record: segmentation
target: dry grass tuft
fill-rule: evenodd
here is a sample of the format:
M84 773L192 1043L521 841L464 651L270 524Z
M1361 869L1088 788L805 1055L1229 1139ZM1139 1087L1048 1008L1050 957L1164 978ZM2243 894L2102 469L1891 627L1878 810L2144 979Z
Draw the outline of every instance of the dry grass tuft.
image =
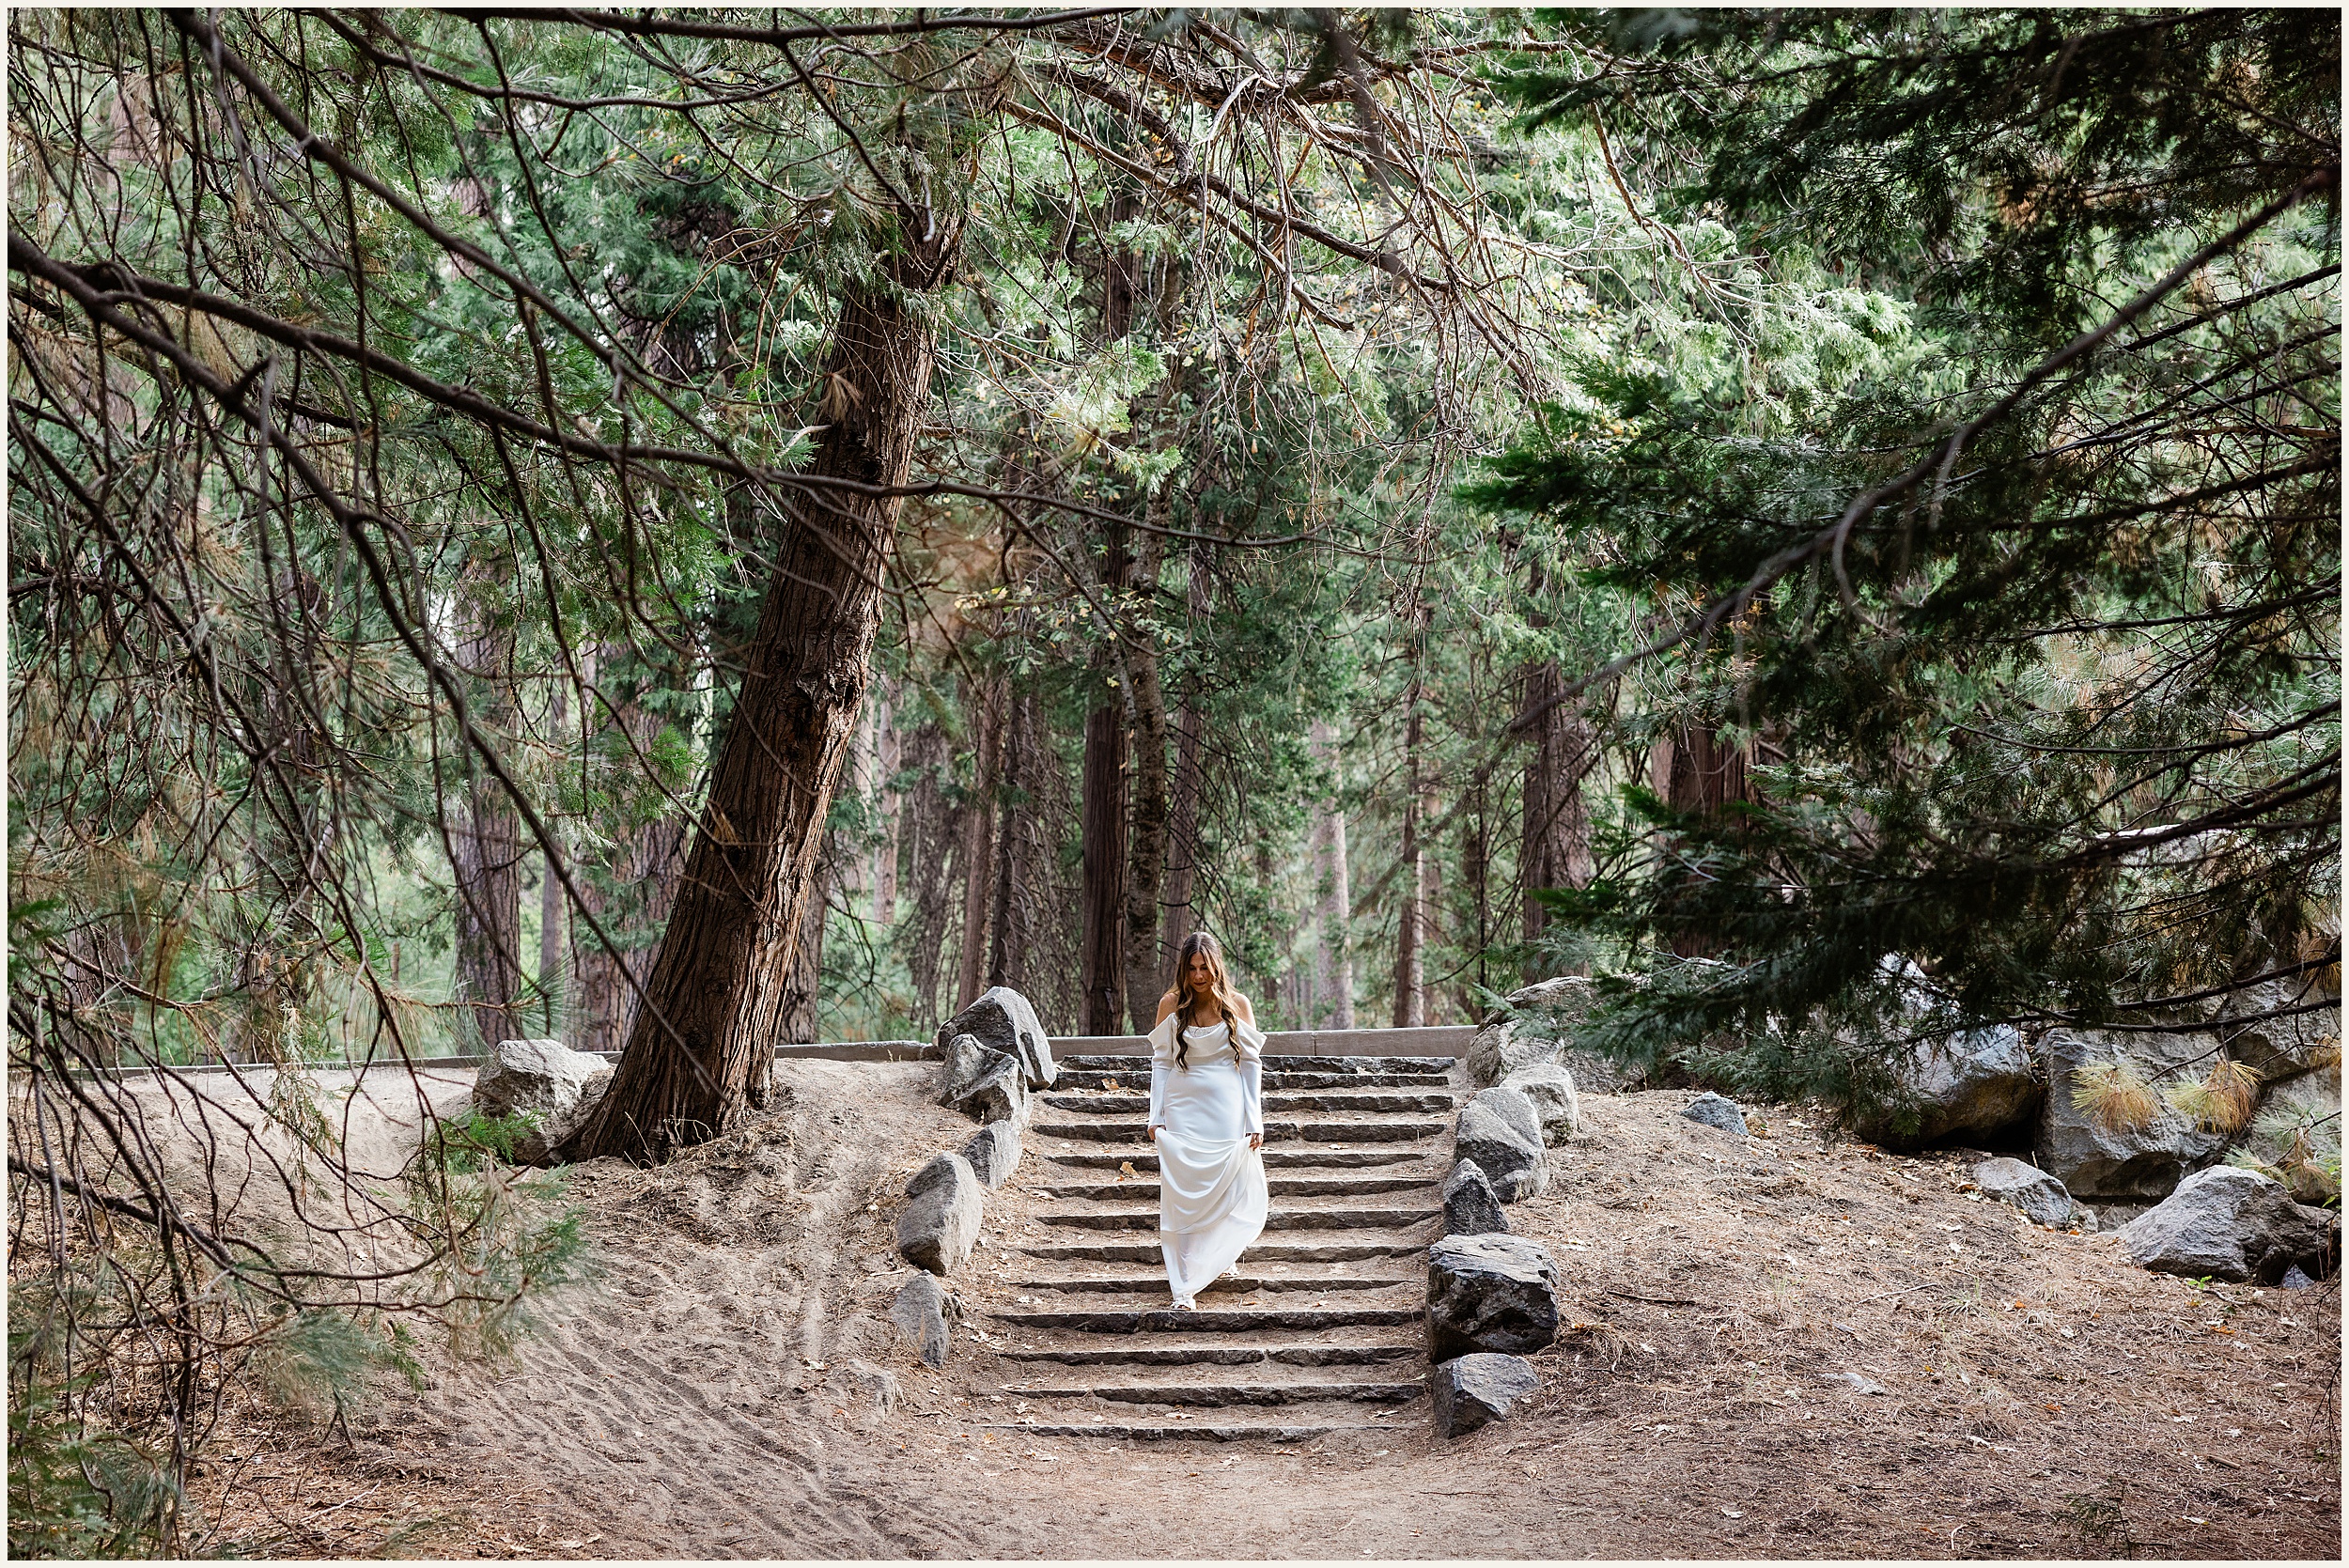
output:
M2257 1108L2263 1079L2250 1064L2223 1058L2215 1060L2202 1079L2172 1087L2165 1096L2171 1108L2207 1129L2232 1135L2247 1125Z
M2136 1132L2153 1122L2159 1113L2163 1103L2134 1064L2123 1060L2090 1063L2076 1072L2072 1092L2074 1105L2105 1131L2120 1134Z

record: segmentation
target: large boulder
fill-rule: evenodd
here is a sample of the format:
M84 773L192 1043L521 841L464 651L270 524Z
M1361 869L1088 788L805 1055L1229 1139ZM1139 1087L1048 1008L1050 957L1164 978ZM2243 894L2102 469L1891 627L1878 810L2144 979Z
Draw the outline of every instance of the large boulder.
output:
M890 1319L926 1364L936 1370L943 1368L951 1344L950 1320L959 1315L959 1306L932 1275L926 1273L918 1275L896 1293L890 1307Z
M1508 1074L1501 1086L1523 1094L1532 1103L1544 1142L1553 1147L1565 1143L1579 1129L1579 1098L1573 1075L1567 1068L1549 1062L1527 1065Z
M1473 1353L1530 1354L1553 1343L1559 1327L1557 1266L1546 1248L1528 1239L1511 1235L1448 1236L1430 1247L1426 1304L1429 1357L1437 1362Z
M549 1114L541 1119L538 1126L518 1138L514 1147L515 1161L521 1165L542 1165L556 1162L559 1151L582 1131L614 1079L614 1069L606 1065L586 1079L569 1111Z
M2212 1048L2208 1036L2151 1032L2104 1035L2057 1030L2042 1042L2049 1077L2034 1152L2038 1166L2055 1175L2076 1198L2141 1201L2165 1198L2187 1173L2213 1162L2223 1149L2227 1136L2182 1115L2156 1097L2155 1114L2139 1129L2119 1131L2097 1122L2074 1097L2083 1071L2094 1063L2126 1060L2148 1080L2170 1066L2185 1071ZM2158 1081L2177 1081L2178 1073Z
M1547 1157L1538 1115L1531 1099L1515 1088L1498 1087L1480 1091L1462 1107L1455 1126L1456 1156L1479 1166L1502 1202L1516 1202L1547 1190L1548 1177Z
M1985 1197L2015 1207L2037 1224L2053 1227L2074 1222L2078 1208L2061 1181L2030 1164L2005 1156L1978 1162L1971 1172L1975 1185Z
M2164 1201L2120 1230L2123 1248L2131 1260L2149 1269L2177 1275L2278 1283L2295 1265L2315 1276L2328 1268L2332 1215L2294 1203L2285 1188L2265 1175L2231 1166L2219 1166L2187 1175Z
M2267 982L2224 998L2217 1017L2222 1019L2241 1017L2248 1020L2227 1033L2229 1056L2252 1065L2271 1081L2292 1078L2326 1064L2341 1036L2339 992L2316 987L2302 976ZM2307 1013L2292 1011L2305 1006L2314 1008Z
M1019 1063L1015 1058L980 1048L977 1076L962 1083L949 1083L941 1097L943 1104L983 1123L1003 1122L1016 1126L1025 1126L1031 1107L1030 1094Z
M1500 1200L1483 1170L1471 1159L1459 1159L1440 1188L1446 1235L1506 1234L1510 1229Z
M1470 1082L1482 1086L1498 1085L1524 1067L1552 1063L1566 1068L1585 1092L1611 1094L1644 1083L1644 1073L1573 1047L1571 1042L1586 1021L1593 1004L1594 982L1585 976L1565 976L1541 982L1507 995L1501 1008L1482 1026L1462 1055Z
M2341 1067L2335 1063L2302 1073L2268 1086L2256 1115L2227 1152L2230 1162L2252 1163L2283 1180L2297 1202L2320 1206L2341 1196L2339 1172L2327 1160L2339 1149L2341 1103Z
M1687 1119L1741 1138L1750 1136L1743 1110L1735 1102L1709 1090L1697 1096L1682 1109L1681 1114Z
M1982 1144L2025 1126L2041 1104L2042 1078L2019 1032L2003 1025L1970 1031L1936 1031L1937 1011L1947 1016L1927 974L1913 961L1889 954L1878 961L1878 977L1894 1003L1896 1040L1883 1047L1882 1063L1890 1078L1874 1100L1855 1108L1851 1127L1861 1139L1895 1149L1913 1149L1961 1139Z
M474 1110L479 1115L502 1118L523 1112L535 1112L547 1119L565 1117L576 1110L591 1080L613 1070L599 1056L570 1050L558 1039L518 1039L500 1041L479 1066L471 1097Z
M896 1234L898 1250L909 1262L936 1275L945 1276L968 1258L977 1239L983 1209L983 1187L970 1164L959 1154L942 1154L933 1157L910 1177L905 1190L908 1203L897 1218Z
M942 1024L937 1038L941 1048L957 1035L971 1034L984 1048L1011 1057L1019 1063L1026 1086L1034 1090L1051 1086L1058 1075L1048 1037L1031 1003L1022 994L1005 986L988 988L971 1005Z
M1436 1366L1430 1382L1434 1419L1439 1436L1456 1437L1509 1416L1518 1404L1540 1389L1539 1378L1531 1363L1514 1355L1481 1353L1458 1357Z
M964 1147L962 1154L985 1187L990 1189L998 1188L1009 1178L1021 1157L1022 1148L1019 1127L1007 1121L996 1121L984 1126Z

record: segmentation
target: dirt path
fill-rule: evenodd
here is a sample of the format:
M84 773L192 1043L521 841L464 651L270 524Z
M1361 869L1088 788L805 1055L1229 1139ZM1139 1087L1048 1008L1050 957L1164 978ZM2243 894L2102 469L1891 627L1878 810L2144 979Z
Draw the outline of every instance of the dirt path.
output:
M1742 1142L1678 1117L1679 1093L1588 1099L1589 1136L1555 1155L1552 1192L1511 1209L1512 1225L1551 1246L1567 1282L1568 1332L1536 1361L1546 1385L1527 1415L1446 1445L1429 1436L1423 1397L1379 1429L1295 1443L1140 1442L1006 1432L1022 1371L972 1336L1034 1289L1034 1258L1013 1250L1042 1197L1026 1190L989 1202L986 1245L953 1286L971 1311L944 1375L921 1368L883 1316L902 1273L889 1239L900 1185L924 1157L964 1141L971 1125L926 1104L925 1066L796 1063L790 1105L754 1129L650 1173L599 1161L571 1177L608 1262L601 1293L568 1300L506 1369L445 1368L423 1395L397 1392L308 1462L326 1492L385 1478L451 1520L428 1549L502 1555L651 1557L1306 1557L2004 1556L2338 1557L2341 1478L2339 1292L2195 1286L2127 1265L2110 1239L2038 1231L1965 1190L1963 1156L1896 1159L1822 1136L1776 1110L1768 1136ZM366 1550L368 1526L337 1536L336 1551ZM872 1389L885 1372L898 1394L884 1413Z

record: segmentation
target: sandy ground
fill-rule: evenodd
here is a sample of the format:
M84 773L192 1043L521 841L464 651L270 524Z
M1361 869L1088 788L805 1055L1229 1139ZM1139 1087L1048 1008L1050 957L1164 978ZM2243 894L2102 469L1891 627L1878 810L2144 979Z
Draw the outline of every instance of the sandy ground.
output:
M891 1226L905 1174L972 1129L924 1098L924 1065L794 1063L789 1103L745 1132L650 1172L597 1161L568 1177L605 1262L599 1287L572 1293L508 1364L441 1363L422 1393L394 1384L342 1434L243 1405L197 1486L243 1553L286 1556L1288 1558L1755 1557L2339 1558L2341 1478L2339 1291L2195 1285L2128 1265L2112 1239L2040 1231L1966 1191L1967 1157L1886 1157L1766 1107L1769 1134L1744 1143L1677 1116L1684 1092L1590 1098L1587 1135L1554 1154L1552 1191L1511 1209L1513 1226L1549 1244L1566 1279L1567 1332L1536 1360L1545 1388L1519 1418L1446 1444L1412 1405L1391 1433L1279 1449L1203 1442L1143 1446L1001 1432L1003 1368L972 1334L1005 1284L999 1226L1019 1217L1018 1194L989 1207L990 1246L954 1285L974 1310L943 1375L923 1369L881 1315L903 1272L891 1255ZM873 1393L881 1372L898 1389L892 1412Z

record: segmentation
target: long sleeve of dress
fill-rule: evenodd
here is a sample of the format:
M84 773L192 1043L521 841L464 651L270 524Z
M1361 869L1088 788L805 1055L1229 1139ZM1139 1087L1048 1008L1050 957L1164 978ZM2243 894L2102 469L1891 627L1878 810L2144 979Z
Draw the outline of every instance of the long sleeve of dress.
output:
M1242 1083L1245 1125L1243 1131L1259 1135L1264 1131L1262 1098L1262 1066L1260 1058L1253 1055L1240 1057L1237 1064Z
M1169 1071L1168 1063L1154 1059L1151 1071L1150 1104L1146 1127L1153 1127L1163 1125L1166 1092Z

